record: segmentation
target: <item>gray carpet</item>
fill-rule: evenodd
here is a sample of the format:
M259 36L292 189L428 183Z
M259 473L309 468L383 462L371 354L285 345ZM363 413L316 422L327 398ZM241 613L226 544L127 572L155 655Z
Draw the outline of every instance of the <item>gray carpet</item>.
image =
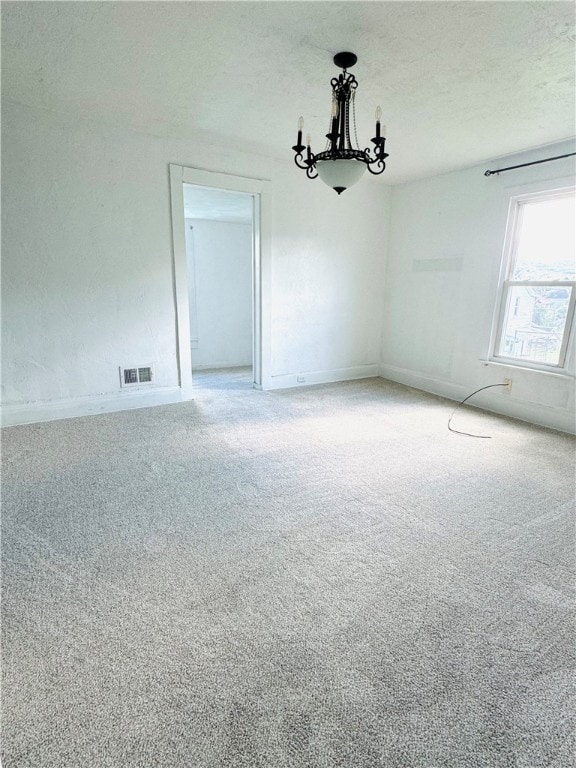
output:
M446 423L452 403L377 379L266 393L254 391L242 375L226 380L203 373L195 402L7 429L3 433L3 594L3 768L378 768L564 768L573 764L572 674L574 655L571 614L574 477L574 442L569 436L463 408L453 426L494 436L488 441L449 434Z

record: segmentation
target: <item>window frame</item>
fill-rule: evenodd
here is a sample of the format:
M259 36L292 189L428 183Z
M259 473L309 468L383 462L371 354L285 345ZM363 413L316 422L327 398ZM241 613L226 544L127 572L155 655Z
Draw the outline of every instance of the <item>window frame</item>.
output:
M531 369L548 373L567 374L571 363L570 355L571 343L576 333L575 327L576 309L576 280L565 281L521 280L511 280L510 276L516 259L518 244L518 233L521 225L523 208L525 203L544 201L576 193L576 186L571 179L568 183L547 188L542 187L510 196L505 239L502 258L490 346L489 360L494 363L519 368ZM555 364L512 357L499 353L504 327L510 289L517 286L528 286L553 288L557 286L571 289L558 363Z

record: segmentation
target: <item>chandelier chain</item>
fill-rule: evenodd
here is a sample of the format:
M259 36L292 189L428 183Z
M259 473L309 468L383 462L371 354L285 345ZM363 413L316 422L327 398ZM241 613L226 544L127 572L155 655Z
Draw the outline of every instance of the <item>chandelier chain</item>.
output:
M356 93L355 89L352 93L352 112L353 124L355 144L356 144L356 149L360 149L359 142L357 136L356 114L355 111L355 99Z

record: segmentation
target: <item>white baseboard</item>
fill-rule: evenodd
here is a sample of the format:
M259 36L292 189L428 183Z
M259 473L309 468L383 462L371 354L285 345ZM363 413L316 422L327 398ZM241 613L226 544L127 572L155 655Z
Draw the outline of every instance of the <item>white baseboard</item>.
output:
M268 390L289 388L336 382L357 379L375 377L380 376L380 368L379 364L369 364L345 368L319 371L308 371L296 374L272 375L263 388Z
M55 401L6 405L1 408L1 426L5 427L126 410L176 403L191 399L191 393L178 387L159 388ZM406 369L387 365L370 364L339 369L272 376L263 388L268 390L305 386L379 376L402 384L456 401L464 399L471 392L468 388ZM575 415L567 410L513 399L510 395L496 394L491 390L477 395L476 402L469 405L525 421L572 434L576 433Z
M493 390L477 394L474 402L469 402L468 405L542 426L572 434L576 433L576 425L574 413L568 410L520 400L514 399L513 395L501 393ZM387 379L452 400L459 401L471 394L471 390L467 387L431 377L403 368L383 364L380 368L381 377Z
M145 390L131 391L125 391L118 394L110 394L54 401L6 405L1 408L1 421L2 427L13 426L69 418L176 403L191 398L179 387L159 387Z

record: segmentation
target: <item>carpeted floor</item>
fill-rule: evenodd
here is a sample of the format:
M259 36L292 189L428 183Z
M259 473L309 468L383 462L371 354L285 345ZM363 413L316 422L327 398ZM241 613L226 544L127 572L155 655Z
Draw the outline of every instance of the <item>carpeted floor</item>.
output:
M199 376L195 402L7 429L3 433L3 677L3 768L565 768L573 764L572 675L575 651L571 617L573 577L574 440L568 436L469 409L461 410L453 426L494 436L488 441L449 434L445 425L453 404L377 378L267 393L252 390L244 374L222 379L209 373Z

